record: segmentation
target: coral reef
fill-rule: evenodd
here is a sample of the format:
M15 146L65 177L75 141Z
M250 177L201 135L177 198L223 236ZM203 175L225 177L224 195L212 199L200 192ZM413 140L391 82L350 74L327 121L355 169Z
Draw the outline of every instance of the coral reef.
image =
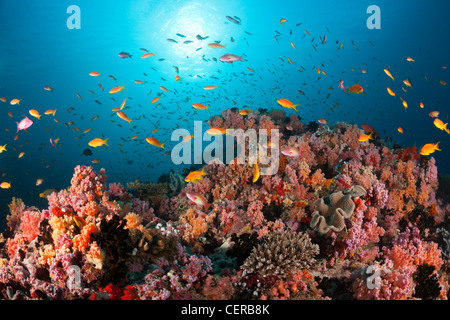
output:
M210 118L208 125L228 129L278 129L280 134L279 148L296 148L300 157L280 156L276 175L262 175L253 182L254 166L247 162L225 164L214 160L201 168L208 174L195 181L186 183L178 172L167 173L156 183L130 182L125 186L107 180L105 171L86 166L76 167L69 187L49 195L47 208L28 206L19 199L12 198L6 229L0 236L0 299L310 299L448 299L450 283L449 238L449 212L448 193L438 189L446 180L439 177L434 158L419 155L414 147L391 149L379 135L373 140L361 142L357 138L364 132L356 125L340 122L333 126L303 123L297 115L286 116L283 110L257 110L243 116L234 107ZM190 200L186 194L201 195L202 205Z

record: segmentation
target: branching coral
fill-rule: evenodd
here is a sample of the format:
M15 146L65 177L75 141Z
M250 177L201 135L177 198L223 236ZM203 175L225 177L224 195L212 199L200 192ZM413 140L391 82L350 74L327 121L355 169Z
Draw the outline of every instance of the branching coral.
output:
M257 273L263 275L267 275L271 274L279 276L284 276L298 270L310 268L315 262L314 256L319 253L319 249L318 245L312 244L308 235L303 233L287 232L280 232L268 235L264 240L263 243L254 248L250 255L243 264L242 267L247 273Z

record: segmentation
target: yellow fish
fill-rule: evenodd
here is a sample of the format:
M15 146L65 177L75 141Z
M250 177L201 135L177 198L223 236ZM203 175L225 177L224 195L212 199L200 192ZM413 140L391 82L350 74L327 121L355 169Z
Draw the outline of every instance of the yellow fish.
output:
M433 143L426 144L421 148L420 153L422 155L430 155L430 154L435 152L436 151L442 151L442 150L438 148L438 146L439 142L435 144L431 144Z
M369 135L365 134L360 135L358 139L358 141L363 142L370 140L368 139L373 140L372 135L373 132L372 131Z
M125 86L118 86L113 88L108 92L111 93L115 93L119 92L125 88Z
M107 142L109 138L104 139L98 138L96 138L92 140L87 144L92 147L97 147L105 145L108 146Z
M394 78L390 72L389 70L385 69L384 68L384 72L393 80L394 80Z
M245 116L251 113L251 110L249 109L243 109L239 111L239 114Z
M434 124L437 128L446 132L449 134L450 134L450 132L448 128L447 127L448 123L445 123L444 125L443 121L437 118L435 118L435 120L433 122Z
M38 111L34 109L30 109L29 111L30 115L32 115L34 117L38 118L39 121L41 117L41 116Z
M296 107L300 105L299 104L295 104L295 106L293 103L287 99L278 99L277 101L281 106L285 108L294 109L296 111L297 111Z
M0 184L0 188L4 189L8 189L11 188L11 183L7 182L3 182Z
M387 91L391 96L395 96L395 93L388 87L387 86Z
M195 182L197 180L201 179L204 175L208 175L210 173L206 173L205 174L204 169L203 167L201 171L195 171L191 172L186 176L185 181L188 182Z
M151 137L147 137L146 140L148 143L157 147L162 147L160 148L164 149L164 144L166 143L161 144L157 139Z
M210 127L212 128L209 128L206 132L211 135L221 135L226 134L228 129L219 128L215 127Z
M255 162L254 167L253 180L252 180L254 184L259 178L260 176L260 173L258 165Z
M208 110L209 106L204 106L203 104L199 103L195 103L192 105L195 109L204 110Z
M404 106L405 110L408 108L407 102L404 100L402 100L402 105Z
M5 152L3 151L7 151L6 148L6 144L2 146L0 146L0 153Z

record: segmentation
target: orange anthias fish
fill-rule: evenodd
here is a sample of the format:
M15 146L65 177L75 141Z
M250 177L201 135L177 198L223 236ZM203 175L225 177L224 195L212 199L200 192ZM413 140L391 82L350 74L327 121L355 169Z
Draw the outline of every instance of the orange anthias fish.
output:
M206 173L204 170L204 168L203 167L201 171L193 171L188 174L185 179L186 182L194 182L200 179L205 175L207 175L210 173Z
M141 56L141 59L144 59L150 57L150 56L154 56L156 54L154 53L149 52L144 54Z
M218 86L208 85L206 86L204 86L203 89L206 90L213 90L217 88L218 88Z
M163 149L164 149L164 147L165 143L161 144L157 139L151 137L147 137L146 140L148 143L157 147L159 147Z
M158 101L158 99L159 101L161 97L159 96L156 97L151 100L151 103L154 103Z
M281 19L280 20L280 24L283 25L286 21L287 23L287 19L283 18Z
M358 94L364 91L362 87L358 84L356 84L351 87L349 87L347 92L350 93L354 93Z
M32 109L30 110L29 111L30 115L33 115L31 116L38 118L36 119L40 120L41 116L37 110L33 109Z
M132 120L123 112L122 111L118 111L117 114L120 118L128 122L129 123L131 123Z
M370 140L373 140L372 134L374 133L372 131L369 135L365 134L360 135L358 139L358 141L363 142Z
M435 118L435 120L433 122L434 124L437 128L446 132L449 134L450 134L450 132L448 128L447 127L448 123L445 123L444 125L443 121L437 118Z
M209 106L204 106L203 104L199 103L195 103L191 105L196 109L203 110L208 110Z
M224 48L225 48L225 46L218 43L213 42L213 43L208 44L209 47L217 49Z
M385 69L384 68L384 72L393 80L394 80L394 78L390 72L389 70Z
M398 132L403 134L403 129L400 127L397 128Z
M411 87L411 84L409 80L407 79L402 82L407 86Z
M15 104L20 105L20 101L22 100L18 99L12 99L10 102L11 105L17 105Z
M406 60L410 62L415 62L415 60L413 58L409 57L407 57Z
M51 115L50 114L54 116L55 116L57 109L52 110L50 109L44 112L46 113L43 114L47 115Z
M253 165L254 167L253 180L252 181L253 183L257 182L258 178L259 180L260 174L260 173L258 165L256 163Z
M184 137L182 141L183 142L188 142L195 136L193 135L188 135Z
M92 76L100 76L100 73L96 72L90 72L89 75Z
M402 104L405 109L405 111L408 107L407 102L406 101L402 99Z
M388 87L387 86L387 91L391 96L395 96L395 93Z
M0 184L0 188L4 189L8 189L11 188L11 183L7 182L3 182Z
M92 147L97 147L105 145L108 146L107 142L109 138L104 139L98 138L96 138L92 140L87 144Z
M420 153L422 155L430 155L430 154L435 152L436 151L442 151L442 150L438 148L438 146L439 142L435 144L431 144L433 143L426 144L421 148Z
M159 88L164 91L167 92L169 92L169 90L163 86L160 86Z
M226 134L228 129L219 128L217 127L212 127L210 128L206 131L206 132L211 135L222 135Z
M424 108L424 104L422 102L419 104L420 108Z
M278 99L277 101L282 107L290 109L295 109L293 110L297 111L299 111L295 108L300 105L299 104L295 104L295 105L290 101L287 99L282 98L284 99Z
M243 109L239 111L239 114L245 116L246 116L251 113L252 110L248 109Z
M320 118L322 119L318 119L318 121L320 124L329 125L329 123L326 119Z
M119 92L125 88L125 86L119 86L112 88L109 92L109 93L113 94L111 93L115 93Z

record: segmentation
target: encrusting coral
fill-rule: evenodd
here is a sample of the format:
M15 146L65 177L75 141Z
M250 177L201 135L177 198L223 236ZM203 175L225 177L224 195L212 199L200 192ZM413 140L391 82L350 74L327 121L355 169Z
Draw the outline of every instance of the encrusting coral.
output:
M46 208L30 207L14 197L9 208L6 230L0 235L0 299L315 299L449 299L449 220L450 206L446 192L446 179L438 181L438 172L434 158L419 155L416 148L390 149L379 136L363 143L357 139L364 132L357 125L340 122L333 126L312 123L305 125L297 115L287 116L284 110L255 110L244 116L234 107L210 118L208 125L226 129L278 129L280 134L279 149L296 148L301 156L289 157L281 154L276 175L262 175L253 182L254 166L248 162L226 164L214 160L200 168L207 174L193 182L185 182L182 176L174 172L164 175L156 184L129 183L127 189L120 183L107 183L105 170L96 171L90 166L76 166L69 188L49 194ZM207 204L202 206L188 199L187 193L201 195ZM375 284L371 282L374 269L379 277ZM241 149L248 151L248 144Z

